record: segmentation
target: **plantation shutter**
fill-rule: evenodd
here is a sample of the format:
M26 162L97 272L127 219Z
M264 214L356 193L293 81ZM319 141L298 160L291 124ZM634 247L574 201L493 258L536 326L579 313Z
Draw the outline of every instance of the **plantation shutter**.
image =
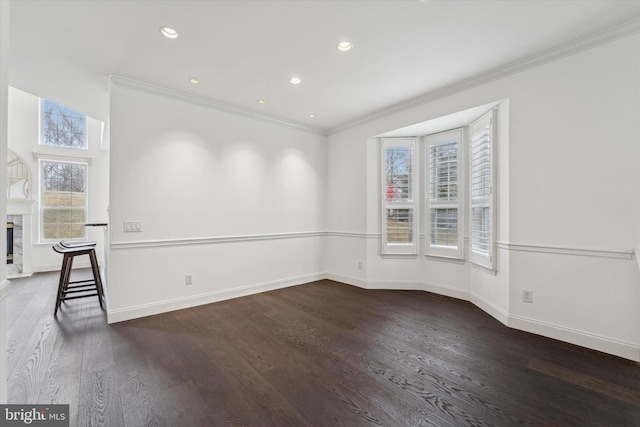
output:
M471 261L488 268L493 268L494 248L494 186L493 159L494 141L493 110L470 125L470 193L471 224L470 237Z
M426 254L432 256L463 258L462 208L461 210L462 194L461 154L462 132L461 128L439 134L431 135L426 138L427 152L427 215Z
M414 185L415 161L415 138L383 138L382 143L382 203L383 207L382 218L382 254L417 254L415 215L416 211L416 197Z

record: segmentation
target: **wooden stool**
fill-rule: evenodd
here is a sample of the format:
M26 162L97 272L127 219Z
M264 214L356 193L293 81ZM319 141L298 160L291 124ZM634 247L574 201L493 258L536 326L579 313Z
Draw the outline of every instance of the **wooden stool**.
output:
M61 303L66 300L89 297L98 296L99 302L102 309L103 307L103 290L99 268L95 252L95 242L69 243L63 241L57 244L52 247L54 251L63 255L63 259L60 276L56 304L54 312L54 316L56 316ZM90 259L93 275L93 279L76 281L69 282L74 256L88 255ZM95 293L87 293L94 291L95 289Z

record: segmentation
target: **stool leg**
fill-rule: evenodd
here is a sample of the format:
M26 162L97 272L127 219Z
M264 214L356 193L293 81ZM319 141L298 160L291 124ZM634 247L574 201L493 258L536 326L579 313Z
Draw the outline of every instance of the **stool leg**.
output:
M67 254L64 254L63 259L60 275L56 305L54 311L54 318L57 314L57 312L63 300L63 296L65 291L67 290L72 261L73 258Z
M104 296L99 267L97 260L96 253L95 255L95 250L91 250L89 254L90 259L94 278L94 281L96 285L99 301L101 308L103 308L103 298Z
M63 292L62 298L62 302L64 302L64 298L69 287L70 282L70 278L72 271L73 262L76 256L72 255L68 255L69 260L68 260L65 278Z
M67 255L64 255L62 264L60 272L59 284L58 286L57 295L54 312L54 318L57 314L57 312L60 305L62 292L63 288L64 279L66 268Z

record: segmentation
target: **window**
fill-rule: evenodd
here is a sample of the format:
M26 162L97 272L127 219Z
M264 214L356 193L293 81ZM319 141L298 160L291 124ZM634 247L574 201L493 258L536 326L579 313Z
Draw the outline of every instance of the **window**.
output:
M416 254L417 250L415 221L416 215L416 194L414 186L415 156L415 138L382 138L382 180L383 217L382 238L383 254Z
M494 112L491 111L470 125L469 129L470 137L470 188L469 192L470 202L470 260L479 265L493 269L495 233L494 198L494 159Z
M41 161L40 171L41 175L41 241L68 239L84 239L86 235L85 226L87 207L86 189L87 185L87 164L49 161Z
M402 129L395 132L419 133L421 129L445 130L448 123L460 127L422 136L418 146L416 137L382 137L381 146L382 254L417 254L417 241L424 239L424 252L426 256L470 261L495 273L496 266L496 181L495 164L497 156L497 115L501 107L497 103L482 106L457 114L435 119ZM425 227L425 231L418 240L419 224ZM416 153L421 153L420 158L421 163L417 167ZM424 179L418 179L419 171L424 171ZM424 216L418 211L418 206L424 207ZM469 124L469 116L477 119ZM487 113L477 118L483 111Z
M449 131L427 136L426 140L427 188L426 201L427 211L426 255L463 259L463 225L462 214L463 186L464 178L462 173L461 160L463 133L463 129Z
M86 140L86 116L45 99L41 101L41 144L64 147L87 149Z

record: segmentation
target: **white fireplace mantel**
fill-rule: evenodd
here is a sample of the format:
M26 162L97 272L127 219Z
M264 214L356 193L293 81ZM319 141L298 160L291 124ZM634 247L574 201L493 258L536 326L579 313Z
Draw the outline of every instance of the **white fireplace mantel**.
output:
M7 215L32 215L33 204L37 201L28 199L7 199Z

